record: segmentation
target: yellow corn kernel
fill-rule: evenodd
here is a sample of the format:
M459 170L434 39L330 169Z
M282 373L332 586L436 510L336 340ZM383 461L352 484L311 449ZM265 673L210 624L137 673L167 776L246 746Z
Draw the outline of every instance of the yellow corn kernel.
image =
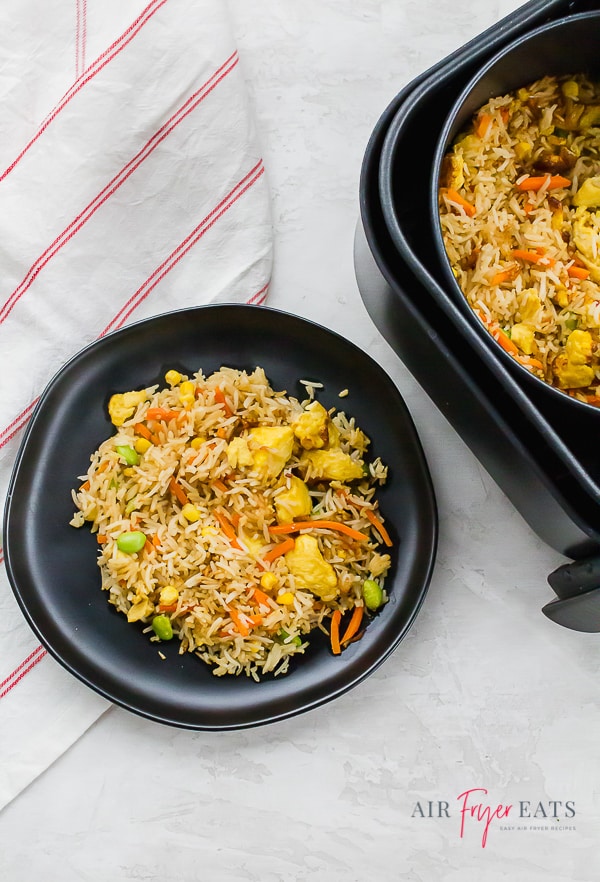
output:
M201 529L201 536L203 537L207 537L213 535L217 535L218 533L217 529L211 526L207 526Z
M179 591L174 585L167 585L160 590L159 600L160 604L166 606L170 606L177 603L179 596Z
M565 97L573 99L577 99L579 95L579 86L577 82L573 80L568 80L562 83L561 90Z
M195 522L199 520L201 516L200 512L192 503L186 503L182 509L182 513L185 519L189 522Z
M174 386L179 384L182 379L182 375L178 371L171 369L165 375L165 380L169 385Z
M131 467L126 467L128 468L123 469L123 474L129 477L134 476L135 474L135 469Z
M138 453L143 454L153 445L148 439L144 438L137 438L133 445L135 449Z
M517 159L521 161L527 158L531 155L532 151L532 146L530 143L523 141L516 143L514 150Z
M289 592L285 592L277 597L277 602L281 604L288 605L293 605L294 601L294 593L287 591Z
M194 450L198 450L207 440L207 438L202 436L196 436L190 441L190 445Z
M127 613L127 618L128 622L135 622L147 617L152 613L154 608L152 602L145 598L144 598L133 604Z
M190 408L194 402L195 398L195 384L191 381L185 381L180 384L178 396L181 403L185 408Z
M274 573L270 572L266 572L262 574L260 581L261 587L268 591L269 590L273 589L278 582L278 578Z

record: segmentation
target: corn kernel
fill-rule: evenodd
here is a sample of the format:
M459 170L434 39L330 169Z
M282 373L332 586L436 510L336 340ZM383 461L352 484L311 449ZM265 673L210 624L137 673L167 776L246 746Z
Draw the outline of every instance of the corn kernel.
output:
M183 506L182 511L184 518L190 522L195 522L199 520L201 516L201 514L197 508L191 503L188 503Z
M207 537L213 535L217 535L218 531L214 527L210 526L205 526L207 527L202 528L201 533L202 537Z
M182 379L182 375L177 371L172 369L168 371L165 375L165 380L169 385L174 386L179 384Z
M260 581L261 587L266 590L270 590L275 587L278 581L277 577L274 573L270 572L266 572L262 574Z
M178 396L181 403L187 408L191 407L195 399L195 384L191 381L185 381L180 384Z
M294 601L294 593L287 591L289 592L285 592L277 597L277 602L281 604L289 605L293 605Z
M198 450L207 440L206 437L200 436L196 436L190 441L190 445L194 450Z
M135 474L135 469L130 467L128 467L123 470L123 474L129 477L134 476Z
M177 603L179 592L175 586L171 585L167 585L161 589L159 597L161 605L170 606Z
M138 453L143 454L152 446L151 442L145 438L137 438L133 445L135 449Z

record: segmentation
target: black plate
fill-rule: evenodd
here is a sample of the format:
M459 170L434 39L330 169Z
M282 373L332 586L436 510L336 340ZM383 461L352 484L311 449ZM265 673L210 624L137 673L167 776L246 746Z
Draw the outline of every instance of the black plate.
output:
M9 580L27 620L51 654L69 671L101 695L138 714L164 723L192 729L235 729L267 723L311 709L346 692L374 671L398 645L417 615L430 581L437 543L437 514L431 479L415 427L400 394L385 372L365 353L341 337L309 321L268 308L222 304L174 312L131 325L92 344L72 359L53 379L40 399L20 448L7 497L4 532L4 550ZM335 658L320 631L310 638L310 649L293 663L289 674L257 683L246 677L215 677L208 666L190 654L179 656L175 642L160 646L167 659L160 660L156 645L112 609L101 591L95 538L84 528L76 530L68 525L74 511L70 490L88 467L90 453L113 431L105 410L110 394L162 382L166 370L172 367L211 372L224 365L247 370L260 364L275 387L303 399L302 378L325 383L319 398L324 405L346 410L373 440L371 455L380 456L390 467L389 482L380 493L381 507L394 535L393 564L386 586L392 598L369 625L363 638ZM346 399L337 398L343 387L351 391Z

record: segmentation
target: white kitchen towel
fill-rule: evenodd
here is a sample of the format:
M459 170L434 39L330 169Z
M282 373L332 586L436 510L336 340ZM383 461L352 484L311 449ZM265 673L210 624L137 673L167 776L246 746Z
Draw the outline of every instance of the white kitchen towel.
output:
M0 506L3 510L8 481L20 439L40 392L59 367L81 347L127 323L173 309L219 301L261 304L265 300L271 271L272 239L268 193L254 124L223 0L2 0L0 16ZM109 705L65 672L35 639L12 596L0 548L0 808L8 802L82 734Z

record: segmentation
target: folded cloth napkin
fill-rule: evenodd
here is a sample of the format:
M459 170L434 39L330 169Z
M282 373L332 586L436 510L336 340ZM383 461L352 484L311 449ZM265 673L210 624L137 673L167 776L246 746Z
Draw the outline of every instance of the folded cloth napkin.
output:
M272 233L264 171L236 50L221 0L62 0L5 0L0 6L0 504L2 508L19 440L44 386L60 366L82 346L133 321L169 310L217 301L263 303L271 271ZM0 655L0 808L10 800L77 739L109 705L63 670L38 642L25 621L11 593L0 548L0 614L3 628Z

